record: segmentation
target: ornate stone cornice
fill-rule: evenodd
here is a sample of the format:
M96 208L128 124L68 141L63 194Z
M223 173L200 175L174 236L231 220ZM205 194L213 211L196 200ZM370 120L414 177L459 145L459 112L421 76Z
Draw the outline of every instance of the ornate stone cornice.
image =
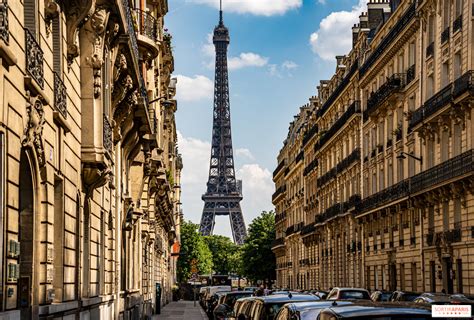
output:
M99 188L105 185L109 180L113 174L110 168L106 167L102 167L96 166L91 163L87 163L83 165L82 171L83 183L86 195L90 197L95 189Z

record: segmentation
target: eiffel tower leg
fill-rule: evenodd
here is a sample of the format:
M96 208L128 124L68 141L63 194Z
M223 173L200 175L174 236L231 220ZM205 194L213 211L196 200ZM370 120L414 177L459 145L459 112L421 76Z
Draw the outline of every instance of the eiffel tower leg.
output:
M247 235L246 232L245 223L243 217L243 215L240 209L240 205L236 208L234 209L237 211L231 211L229 215L230 219L231 227L233 235L234 241L235 244L241 245L243 244Z
M213 212L208 212L204 211L202 215L199 232L203 235L205 236L212 235L215 223L215 216Z

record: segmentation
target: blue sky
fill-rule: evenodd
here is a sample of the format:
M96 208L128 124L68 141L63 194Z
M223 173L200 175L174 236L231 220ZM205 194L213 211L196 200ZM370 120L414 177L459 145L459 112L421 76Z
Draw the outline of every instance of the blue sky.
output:
M272 172L276 165L276 157L286 136L289 123L300 107L308 102L309 97L316 95L316 87L321 79L330 78L335 69L335 54L346 54L350 49L352 24L357 22L359 14L364 8L364 0L224 0L224 21L230 32L231 41L228 52L233 142L237 176L243 180L244 199L241 203L247 225L263 210L272 210L271 198L274 188L271 178ZM201 197L205 190L208 173L212 121L214 66L214 49L209 37L218 21L218 0L169 0L169 12L165 19L166 26L173 37L172 43L175 62L175 74L178 78L177 96L178 102L177 123L179 134L179 148L183 156L184 166L182 177L183 209L185 218L199 223L203 204ZM228 219L221 216L217 221L215 230L217 234L231 235Z

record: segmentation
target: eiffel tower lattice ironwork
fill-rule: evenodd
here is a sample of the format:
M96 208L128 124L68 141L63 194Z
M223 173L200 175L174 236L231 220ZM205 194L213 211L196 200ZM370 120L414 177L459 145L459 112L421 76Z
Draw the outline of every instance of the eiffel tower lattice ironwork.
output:
M200 233L204 235L212 235L215 223L215 216L224 215L229 215L234 241L237 244L243 244L246 236L246 229L240 204L242 198L241 181L237 181L235 175L232 143L228 77L227 58L227 48L230 41L229 32L223 23L222 10L221 4L219 24L214 29L213 42L216 50L214 96L213 124L211 153L209 175L206 192L202 197L204 205L200 226Z

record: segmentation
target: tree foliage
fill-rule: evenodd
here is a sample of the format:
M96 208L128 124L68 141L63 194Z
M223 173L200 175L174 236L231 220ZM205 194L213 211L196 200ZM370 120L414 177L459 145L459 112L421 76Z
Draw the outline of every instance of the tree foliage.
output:
M268 212L264 211L261 215L253 220L248 229L248 235L242 248L241 256L242 270L243 275L254 283L258 280L267 281L275 279L276 258L271 249L272 242L275 240L275 215L273 211Z
M239 268L240 257L239 252L239 248L229 237L218 235L212 235L204 237L204 238L212 254L213 270L214 273L223 275L232 274L238 274Z
M198 225L191 222L187 222L183 220L181 224L181 244L180 255L177 264L177 276L179 282L186 282L191 276L191 263L194 258L197 262L197 270L199 274L210 274L213 266L212 261L212 254L206 242L198 231Z

